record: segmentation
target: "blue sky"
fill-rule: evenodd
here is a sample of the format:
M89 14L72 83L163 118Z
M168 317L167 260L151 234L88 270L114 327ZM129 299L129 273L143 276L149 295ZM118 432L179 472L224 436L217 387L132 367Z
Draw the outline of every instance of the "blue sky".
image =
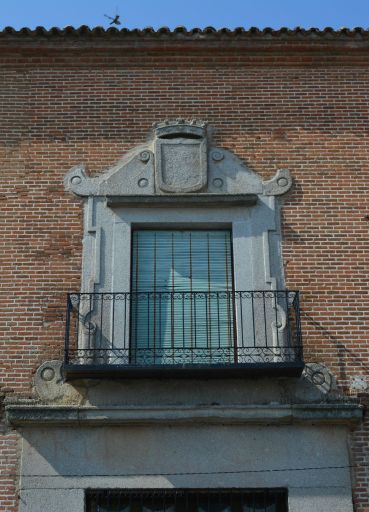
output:
M329 25L335 28L360 26L365 28L369 27L369 0L0 0L0 28L12 26L18 29L24 26L33 28L39 24L46 27L71 25L77 27L81 25L95 26L100 25L107 27L109 23L104 14L114 15L117 11L121 16L123 26L127 28L135 28L168 26L172 28L183 24L186 28L212 26L217 28L225 26L231 28L242 26L246 27L255 26L261 28L269 26L275 28L286 26L292 28L296 26L322 28Z

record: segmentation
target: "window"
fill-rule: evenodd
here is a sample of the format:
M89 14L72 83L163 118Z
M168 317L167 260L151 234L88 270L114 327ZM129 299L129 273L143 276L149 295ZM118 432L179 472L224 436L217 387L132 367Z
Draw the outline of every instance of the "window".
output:
M147 362L151 360L157 363L167 361L196 362L223 361L233 357L235 348L234 325L232 253L230 230L135 230L132 239L132 279L131 356L137 361Z
M87 512L287 512L287 491L283 489L223 490L219 491L199 490L160 490L156 490L112 491L108 490L100 491L88 491L86 496Z
M281 255L280 214L277 197L288 191L293 182L287 170L279 170L271 180L264 181L228 150L212 147L204 121L170 120L156 124L149 145L137 147L103 175L89 178L81 168L72 168L65 180L67 190L86 198L83 253L82 292L68 294L67 304L64 371L68 379L83 373L92 376L130 375L134 378L147 377L209 375L242 375L243 371L300 375L303 367L298 292L285 290Z

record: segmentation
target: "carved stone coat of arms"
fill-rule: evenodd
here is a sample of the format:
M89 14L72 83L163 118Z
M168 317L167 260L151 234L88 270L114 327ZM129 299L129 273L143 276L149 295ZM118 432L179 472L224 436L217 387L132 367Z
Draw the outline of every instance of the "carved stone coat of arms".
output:
M184 124L172 125L159 125L156 130L155 155L155 167L157 188L163 192L172 193L182 193L198 191L204 188L207 183L207 140L204 126Z

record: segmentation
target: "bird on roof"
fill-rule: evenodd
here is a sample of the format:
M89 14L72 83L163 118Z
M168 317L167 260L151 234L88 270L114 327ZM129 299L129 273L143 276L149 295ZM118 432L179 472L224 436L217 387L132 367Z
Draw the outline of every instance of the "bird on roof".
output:
M115 15L115 17L112 17L108 15L104 14L105 17L111 20L110 25L114 25L113 24L117 25L121 25L121 22L119 21L120 15Z

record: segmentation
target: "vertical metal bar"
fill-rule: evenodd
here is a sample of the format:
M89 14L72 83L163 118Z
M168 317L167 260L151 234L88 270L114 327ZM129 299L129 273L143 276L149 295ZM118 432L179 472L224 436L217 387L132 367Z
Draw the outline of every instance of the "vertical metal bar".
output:
M234 362L237 363L238 361L238 343L237 328L236 305L236 299L238 293L239 300L242 301L242 292L235 292L233 289L231 292L227 291L227 298L228 304L231 303L232 309L229 314L229 306L228 309L228 317L231 317L232 321L228 320L229 326L229 332L233 327L233 342ZM241 340L243 346L243 328L242 333ZM229 301L229 296L231 296L231 301ZM241 319L242 317L242 309L241 311Z
M279 331L278 312L278 291L275 291L274 294L273 306L275 310L275 321L276 331L277 343L277 347L279 347L280 346L279 341Z
M154 266L153 270L154 276L154 298L153 296L154 302L154 314L153 323L154 321L153 330L153 350L154 358L155 360L156 344L156 294L157 286L156 288L157 267L157 253L156 236L156 232L154 232Z
M189 271L190 289L190 337L191 342L190 344L192 350L193 344L193 308L192 299L193 285L192 281L193 279L192 258L192 236L190 231L189 236L189 263L190 267Z
M244 493L243 491L240 497L240 505L239 512L244 511L249 512L248 509L248 505L245 499L246 497L245 491ZM246 508L247 505L247 510Z
M174 292L175 288L174 273L174 267L175 263L174 258L174 234L172 231L171 238L171 245L172 273L172 284L171 305L171 343L172 351L174 348L174 340L175 328L174 323L175 319L174 308Z
M255 307L254 300L254 293L255 292L251 291L252 307L252 322L253 340L253 346L255 349L256 345L256 337L255 320L255 312L254 305Z
M232 341L232 320L231 309L233 304L232 297L229 290L227 289L226 293L227 301L227 326L228 342L228 346L232 346L232 343L235 344L235 340Z
M69 346L70 326L71 304L70 297L68 293L67 295L66 317L65 335L64 354L64 363L67 364L69 363ZM78 349L78 343L77 345L77 351ZM78 330L77 332L77 337L78 335Z
M244 349L244 333L243 314L243 301L242 292L239 292L240 312L240 320L241 336L241 340L242 346Z
M225 256L226 284L226 290L228 291L230 287L229 284L230 281L231 281L232 284L232 279L230 280L229 277L228 271L229 269L229 262L228 247L230 244L230 240L229 233L226 232L224 235L224 240ZM228 243L229 241L229 245Z
M292 348L291 339L291 332L289 304L288 301L289 293L287 290L283 293L285 294L286 312L286 319L287 337L288 341L287 345L288 349L291 349ZM285 353L288 354L288 352Z
M268 347L268 343L267 324L266 312L265 295L265 291L262 291L263 305L263 309L264 325L265 343L265 347Z
M288 512L288 491L287 491L282 494L283 505L283 510L280 511L283 512Z
M88 324L88 349L91 349L91 331L90 324ZM89 294L89 314L91 313L92 309L91 302L93 296L94 298L94 294ZM81 299L82 299L82 294L81 297L80 295ZM94 348L96 348L95 346Z
M191 494L190 490L187 492L178 492L179 504L177 501L177 506L175 512L188 512L189 508L189 501Z
M220 328L220 313L219 296L219 292L216 292L217 306L217 322L218 340L218 349L222 348L221 347Z
M195 344L195 348L197 348L197 322L196 305L196 292L194 292L194 326Z
M131 304L132 312L134 312L134 353L135 363L137 359L137 353L139 349L140 344L138 328L139 305L139 303L138 292L134 292L134 293L131 297ZM134 309L132 306L132 301L134 304Z
M162 298L162 294L160 291L158 295L159 297L159 346L161 350L163 345L162 332L162 303L161 305ZM155 351L154 358L154 363L156 363L156 353ZM160 355L160 350L159 353Z
M212 335L211 314L211 266L210 245L210 240L209 233L207 233L207 256L208 278L208 293L209 293L208 297L209 301L208 300L209 311L208 315L209 325L208 331L209 333L209 337L207 334L207 345L210 350L210 356L211 354Z
M185 310L184 305L185 297L184 293L186 292L182 292L182 331L182 348L185 349Z
M113 350L114 346L114 340L115 322L115 299L115 293L113 293L112 296L113 305L112 308L112 324L111 329L112 333L111 342L111 347Z
M134 313L134 362L137 363L137 351L138 353L140 343L138 329L138 318L140 309L139 308L138 296L139 278L139 231L134 231L133 235L134 237L134 244L136 257L134 262L135 266L135 284L134 295L131 294L131 319ZM134 309L132 306L132 302L134 302Z
M237 359L237 348L236 350L237 342L236 343L237 337L235 334L237 331L237 327L235 321L235 302L234 304L235 295L229 296L230 291L234 291L233 288L233 279L231 274L231 280L229 277L229 266L232 259L228 253L228 248L230 245L230 235L226 232L224 235L225 261L226 277L227 311L227 324L228 346L234 346L235 355L235 359ZM232 338L232 322L233 324L233 341ZM233 311L233 316L231 312L231 311Z
M74 325L76 336L76 343L77 355L79 355L80 339L80 308L81 294L78 294L78 300L77 311L75 319ZM71 310L71 314L73 314L73 305L71 301L70 306ZM85 348L83 345L82 350Z
M125 350L127 347L126 336L126 332L127 320L126 322L127 316L127 292L125 292L124 295L124 321L123 340L123 346Z
M100 295L101 300L101 304L100 321L100 340L99 347L100 351L99 356L101 355L101 350L103 345L102 341L103 327L103 305L104 307L103 298L104 296L102 292Z
M228 347L233 348L233 363L238 363L238 347L239 347L237 330L238 328L238 314L236 317L236 304L237 296L241 301L241 292L227 291L227 312L228 318L232 317L232 321L228 321ZM242 308L240 312L241 330L241 340L243 346L243 342L242 313ZM229 311L230 307L229 304L233 305L230 313ZM233 342L232 340L231 332L233 329ZM229 301L229 296L231 298Z
M96 496L90 492L89 492L86 494L84 511L87 512L95 512L97 511Z
M101 498L101 492L95 492L93 496L94 496L94 498L96 506L96 511L99 512L100 512Z
M93 494L89 493L86 495L85 506L85 512L97 512L96 496Z
M84 512L96 512L96 510L93 506L92 500L91 493L85 493L84 508Z
M149 353L150 347L150 292L146 292L145 295L147 299L147 347Z
M112 505L113 493L107 491L105 495L106 499L106 503L103 505L106 505L108 510L110 510L112 509Z
M156 509L155 496L154 492L150 495L149 496L149 500L151 497L151 501L150 506L151 510L155 510Z
M296 323L296 343L298 351L298 356L301 361L303 360L303 349L302 336L301 327L300 306L300 301L299 292L293 292L295 293L294 298L294 304Z
M208 300L208 296L207 292L204 293L205 297L205 301L206 319L205 317L206 323L206 346L208 350L209 348L209 343L208 326L208 321L209 323L208 314L208 309L207 304Z

